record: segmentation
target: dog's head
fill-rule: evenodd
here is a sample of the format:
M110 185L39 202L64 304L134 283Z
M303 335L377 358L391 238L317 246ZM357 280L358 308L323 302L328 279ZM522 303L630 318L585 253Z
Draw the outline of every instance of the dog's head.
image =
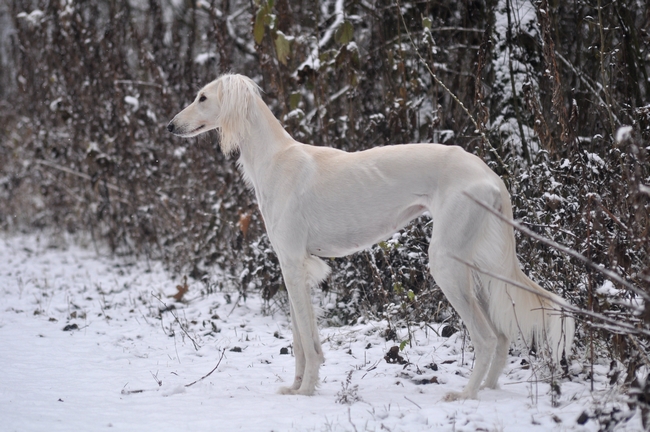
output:
M214 129L219 129L221 133L221 147L223 152L228 154L235 150L250 130L251 110L255 97L259 97L259 87L249 78L242 75L228 74L220 77L200 90L193 102L174 117L167 126L168 131L178 136L189 138Z

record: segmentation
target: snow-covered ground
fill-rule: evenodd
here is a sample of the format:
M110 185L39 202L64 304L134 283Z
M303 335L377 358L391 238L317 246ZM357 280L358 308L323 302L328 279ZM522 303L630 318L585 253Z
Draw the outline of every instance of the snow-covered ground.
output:
M182 280L170 278L159 263L131 258L124 260L47 237L21 235L0 237L0 431L92 431L96 430L153 431L421 431L490 431L599 430L593 418L581 425L576 421L583 412L590 414L605 401L632 419L619 424L617 430L641 430L640 413L632 412L609 384L607 360L595 365L593 393L578 360L572 366L573 380L561 382L561 394L553 406L548 384L535 380L536 373L522 364L522 357L511 357L501 380L501 390L482 390L478 399L451 403L441 401L447 391L463 389L474 357L460 331L449 338L438 337L439 325L413 329L413 344L400 353L410 364L390 364L383 358L394 344L381 337L387 323L375 320L345 327L320 327L326 359L321 372L322 384L313 397L278 395L276 389L292 381L294 360L290 353L291 331L284 313L265 314L262 300L253 296L239 302L237 292L202 293L206 286L192 281L181 303L172 298ZM407 339L407 329L400 330L401 339ZM172 304L176 308L160 312ZM280 354L287 347L290 354Z

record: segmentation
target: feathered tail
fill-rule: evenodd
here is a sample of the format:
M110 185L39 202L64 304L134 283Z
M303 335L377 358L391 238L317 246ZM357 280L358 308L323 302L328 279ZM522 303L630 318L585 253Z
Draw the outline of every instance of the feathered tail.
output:
M559 363L564 353L569 356L575 332L575 321L565 308L568 304L563 298L542 288L522 272L516 254L513 228L493 215L486 221L488 225L484 231L493 253L475 257L477 266L487 269L493 269L493 276L482 274L477 275L480 281L478 289L483 291L479 297L487 300L484 304L487 313L498 331L506 335L512 342L520 333L529 347L534 338L538 350L548 350L555 361ZM508 194L504 186L501 192L500 206L504 216L512 220L512 212ZM494 254L495 249L501 251Z

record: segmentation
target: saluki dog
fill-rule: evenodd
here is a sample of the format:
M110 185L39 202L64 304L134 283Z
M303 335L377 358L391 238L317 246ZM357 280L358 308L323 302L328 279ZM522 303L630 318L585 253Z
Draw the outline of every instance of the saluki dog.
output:
M565 349L568 356L574 333L574 319L563 312L564 300L540 287L521 271L516 254L513 228L476 202L480 200L508 219L513 219L509 194L503 182L482 160L458 147L436 144L407 144L387 146L351 153L332 148L308 145L295 141L284 129L261 98L259 87L248 77L227 73L201 89L192 103L173 118L166 128L180 137L192 137L213 129L220 130L220 146L225 155L240 150L238 164L245 179L253 189L273 248L278 257L289 298L296 368L293 385L279 389L282 394L312 395L318 383L319 368L324 358L311 299L311 290L327 277L330 268L319 257L341 257L363 249L385 239L427 211L433 222L429 254L431 274L467 327L474 348L475 360L473 371L463 392L447 394L446 400L476 398L479 387L497 388L499 377L505 365L510 341L520 333L529 342L534 338L539 347L543 341L557 362Z

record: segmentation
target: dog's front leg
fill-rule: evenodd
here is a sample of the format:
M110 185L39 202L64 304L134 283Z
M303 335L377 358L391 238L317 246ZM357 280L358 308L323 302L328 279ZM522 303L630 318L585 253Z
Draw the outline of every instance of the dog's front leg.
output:
M281 266L291 306L291 312L294 346L294 352L296 359L296 370L294 382L291 387L284 387L279 390L281 394L292 394L313 395L318 381L318 373L320 365L323 361L323 354L311 300L309 278L305 262L282 263L281 259Z
M293 384L288 388L292 393L298 390L301 386L305 368L306 361L299 330L297 324L296 313L293 306L293 302L290 301L290 314L292 321L293 343L293 351L295 359L295 376ZM282 393L289 393L282 388Z

